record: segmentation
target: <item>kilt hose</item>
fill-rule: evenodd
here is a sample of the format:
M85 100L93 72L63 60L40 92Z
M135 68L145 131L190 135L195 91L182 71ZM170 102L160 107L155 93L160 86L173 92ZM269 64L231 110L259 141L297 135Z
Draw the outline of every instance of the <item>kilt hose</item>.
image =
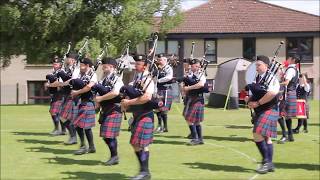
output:
M131 145L141 147L141 148L149 146L153 141L153 131L154 125L153 123L154 119L154 115L152 111L148 112L133 112L133 117L134 119L131 125L131 136L130 143Z
M78 114L73 123L76 126L74 127L79 127L85 129L89 129L95 126L95 110L94 103L91 101L82 101L79 106Z
M254 125L253 132L261 135L265 137L277 138L277 121L279 118L279 111L276 109L269 109L258 115L257 116L255 122L254 120Z

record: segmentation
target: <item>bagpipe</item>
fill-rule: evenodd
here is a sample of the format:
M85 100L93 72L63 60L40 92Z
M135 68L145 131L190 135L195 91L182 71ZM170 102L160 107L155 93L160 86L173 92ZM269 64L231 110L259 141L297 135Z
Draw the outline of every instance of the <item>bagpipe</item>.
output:
M200 68L198 76L194 75L194 73L192 77L190 77L186 75L182 78L178 78L177 81L180 82L178 83L183 82L185 86L191 86L197 84L200 80L202 76L206 74L206 69L209 63L210 62L205 59L205 55L211 45L208 44L205 50L205 52L202 58L201 60L200 58ZM202 88L196 89L190 91L189 94L194 95L205 93L208 93L209 91L209 87L207 81ZM194 61L195 61L194 57L193 56L195 46L195 42L192 42L192 45L190 58L185 60L185 62Z
M121 98L127 98L132 99L137 98L143 95L150 84L153 80L154 78L158 77L159 72L156 63L155 59L157 44L158 38L158 34L154 33L153 32L151 40L153 41L153 46L148 55L147 56L146 60L148 72L149 73L144 75L145 71L140 75L139 79L135 81L133 85L131 85L123 86L120 90L120 94ZM163 104L159 97L158 98L155 92L152 96L151 100L145 104L146 106L151 107L153 108L151 109L157 109L163 106Z
M59 77L59 73L63 71L65 66L65 63L64 63L67 57L67 55L70 51L71 47L71 41L70 43L69 41L68 46L66 53L65 52L64 56L62 60L62 65L61 69L59 69L55 71L52 73L46 75L46 80L50 83L54 83ZM50 94L53 94L57 92L57 87L49 87L48 89ZM67 78L64 76L61 77L63 80Z
M97 58L96 63L95 65L91 67L90 71L82 77L81 78L73 79L70 80L69 84L72 90L79 90L85 87L90 81L93 76L101 63L101 60L105 53L105 51L108 45L108 43L106 43L102 49L98 57ZM83 57L83 52L84 48L86 48L88 44L88 38L87 36L83 45L78 52L77 60L77 64L81 62L80 61Z
M91 90L94 94L98 94L101 96L102 96L110 92L114 87L114 86L118 80L122 76L123 72L126 67L125 63L125 57L129 55L129 49L131 41L128 41L124 49L124 51L118 61L117 64L115 71L108 82L106 84L96 83L91 89ZM110 100L103 101L99 104L104 105L105 105L109 103L120 103L121 101L121 97L119 96L116 97ZM101 65L101 61L100 59L100 63Z
M281 41L275 52L273 57L264 76L261 80L257 82L253 82L255 77L258 77L253 74L256 74L256 67L255 63L252 63L248 68L246 72L246 81L247 83L246 90L250 90L252 93L252 97L248 100L251 101L257 101L263 97L267 92L269 86L273 79L276 78L277 73L280 68L282 68L282 64L276 61L276 59L282 46L285 42ZM270 101L254 109L254 112L250 109L252 119L251 122L254 123L255 119L259 113L263 112L266 109L268 109L274 106L278 101L278 97L275 97Z

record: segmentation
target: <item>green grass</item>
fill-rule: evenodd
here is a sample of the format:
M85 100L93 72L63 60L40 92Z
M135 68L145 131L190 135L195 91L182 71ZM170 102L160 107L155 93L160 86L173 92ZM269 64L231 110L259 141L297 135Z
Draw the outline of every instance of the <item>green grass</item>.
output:
M169 115L169 133L155 136L154 143L150 148L151 153L150 166L153 179L248 179L252 178L259 179L319 179L319 101L312 101L312 108L308 134L301 133L295 136L295 142L280 145L275 143L275 154L274 161L277 168L275 172L264 175L257 175L254 170L261 158L255 145L252 141L250 117L248 109L225 111L218 109L206 108L205 112L204 131L205 145L191 147L186 145L187 140L183 137L189 133L188 128L181 114L182 104L174 104ZM79 156L72 155L79 145L64 146L63 142L68 136L50 137L47 133L51 131L52 125L47 106L33 106L1 106L1 179L108 179L112 180L130 178L138 172L138 164L129 142L130 133L126 131L128 126L127 121L123 121L122 128L119 138L119 148L120 164L111 168L100 163L108 159L109 153L106 146L98 135L98 126L94 128L95 143L98 153Z

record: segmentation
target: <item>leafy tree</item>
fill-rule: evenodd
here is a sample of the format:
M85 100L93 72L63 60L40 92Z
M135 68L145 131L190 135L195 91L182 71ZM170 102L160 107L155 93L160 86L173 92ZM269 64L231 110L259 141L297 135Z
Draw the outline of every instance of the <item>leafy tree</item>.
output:
M1 65L8 65L11 56L25 54L27 58L27 63L47 63L49 58L55 54L62 55L66 50L68 41L73 43L73 49L79 49L85 37L89 36L89 55L93 58L97 57L101 47L107 42L110 44L110 55L119 55L120 52L127 40L131 40L133 47L147 38L154 29L155 25L155 14L161 14L161 20L157 27L160 34L164 34L171 28L178 24L181 20L181 14L179 11L180 0L110 0L11 0L0 2L1 28L0 27L1 38L0 51Z

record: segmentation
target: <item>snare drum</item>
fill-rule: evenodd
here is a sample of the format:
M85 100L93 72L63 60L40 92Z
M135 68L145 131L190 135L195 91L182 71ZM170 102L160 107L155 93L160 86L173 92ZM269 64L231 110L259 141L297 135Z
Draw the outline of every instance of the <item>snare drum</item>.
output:
M296 118L301 119L307 119L306 103L306 100L304 99L297 99L297 111Z

